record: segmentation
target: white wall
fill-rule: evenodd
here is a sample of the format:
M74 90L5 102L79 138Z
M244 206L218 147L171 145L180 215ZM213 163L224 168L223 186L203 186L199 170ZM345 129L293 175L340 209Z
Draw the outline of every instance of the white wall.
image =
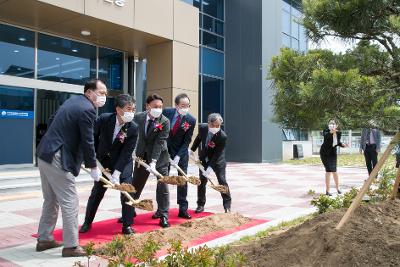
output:
M282 156L282 160L288 160L293 159L293 145L297 144L301 144L303 148L303 152L304 158L311 157L313 153L312 148L312 141L283 141L282 144L283 155Z

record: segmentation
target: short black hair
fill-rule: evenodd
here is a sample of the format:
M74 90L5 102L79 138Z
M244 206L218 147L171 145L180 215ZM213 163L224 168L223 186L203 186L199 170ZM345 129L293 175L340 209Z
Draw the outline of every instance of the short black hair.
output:
M91 79L87 81L84 86L84 93L85 93L89 90L93 90L93 91L97 89L97 83L99 82L103 83L104 82L99 79Z
M127 94L121 94L115 97L115 107L120 107L122 110L126 105L131 104L135 104L136 102L136 101L131 95Z
M146 100L146 103L149 104L154 100L161 100L161 102L163 102L163 98L157 94L151 94L153 95L149 95Z
M188 99L190 103L190 99L187 94L183 93L180 94L175 97L175 104L177 105L179 104L181 99L185 98L189 98Z

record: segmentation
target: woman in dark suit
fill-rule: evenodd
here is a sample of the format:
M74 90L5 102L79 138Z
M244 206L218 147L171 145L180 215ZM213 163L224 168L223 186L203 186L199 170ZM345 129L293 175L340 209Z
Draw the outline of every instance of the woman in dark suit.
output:
M337 121L331 119L328 124L328 128L323 131L324 140L320 150L320 155L321 159L326 171L325 177L326 187L326 195L331 196L330 191L329 193L330 187L330 177L332 173L335 183L338 194L342 194L339 188L339 180L337 172L337 146L344 147L348 147L348 145L341 142L341 133L338 129Z

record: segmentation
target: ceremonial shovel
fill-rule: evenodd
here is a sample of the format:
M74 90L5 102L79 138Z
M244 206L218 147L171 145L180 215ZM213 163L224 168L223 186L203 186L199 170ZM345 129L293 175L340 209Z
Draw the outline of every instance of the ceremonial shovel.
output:
M201 182L199 178L194 176L187 176L183 170L177 165L179 164L175 164L173 160L171 158L170 160L170 164L180 172L186 180L188 182L192 184L197 185L197 186L201 184Z
M125 203L139 209L142 209L148 211L153 211L153 204L151 199L139 200L134 200L130 194L126 191L122 190L121 186L116 185L111 182L103 177L100 177L100 181L101 181L106 184L103 186L105 187L117 190L121 192L124 196L128 198L129 201ZM97 161L97 165L102 172L107 178L111 180L111 174L104 169L100 162ZM133 189L132 193L136 192L136 191L132 185L127 186L122 186L124 187L128 187L129 189L129 186ZM84 170L89 173L88 169L82 168Z
M190 155L190 157L195 163L198 167L204 177L206 177L209 182L211 183L210 187L215 190L221 193L227 194L229 191L228 187L227 187L223 185L218 184L216 185L212 182L211 178L207 175L206 176L206 172L203 166L200 161L199 161L195 155Z
M148 164L146 163L141 159L139 157L133 156L133 158L137 163L145 168L154 175L159 178L158 181L164 183L174 185L182 186L186 184L186 180L184 177L180 176L164 176L160 174L157 170L152 170Z

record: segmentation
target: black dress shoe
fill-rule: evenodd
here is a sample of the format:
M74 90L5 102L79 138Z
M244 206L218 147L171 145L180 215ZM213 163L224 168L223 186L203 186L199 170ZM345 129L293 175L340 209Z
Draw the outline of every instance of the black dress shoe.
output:
M121 216L117 221L117 223L123 223L123 220Z
M179 211L178 217L187 219L191 219L192 218L188 212L186 211Z
M231 213L231 209L229 208L225 208L225 213Z
M195 211L195 213L200 213L204 212L204 206L198 206Z
M156 212L152 215L152 219L157 219L161 218L161 215L157 212Z
M79 233L84 233L88 232L91 228L91 224L84 223L81 227L79 231Z
M128 227L122 227L122 233L125 235L130 235L135 233L134 229L130 226L126 226Z
M170 225L167 218L165 217L161 217L160 220L159 224L162 228L166 228L171 226Z

